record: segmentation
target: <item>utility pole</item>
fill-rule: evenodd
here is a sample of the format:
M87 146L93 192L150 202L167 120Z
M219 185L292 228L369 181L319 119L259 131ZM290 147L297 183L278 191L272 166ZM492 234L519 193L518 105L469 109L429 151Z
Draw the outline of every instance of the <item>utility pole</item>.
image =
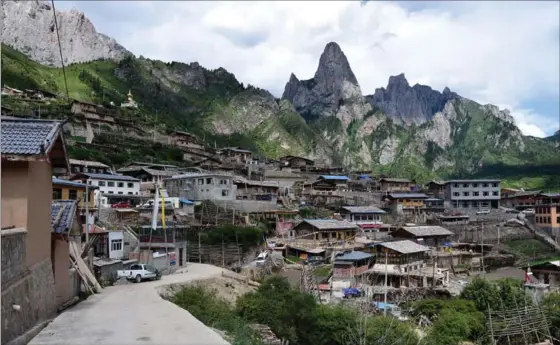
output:
M155 110L155 114L156 114L154 123L153 136L153 141L155 144L156 138L156 128L158 115L157 114L157 110Z
M385 272L384 291L384 308L383 315L386 316L387 312L387 295L388 285L387 287L388 281L388 254L386 251L385 256Z
M89 230L90 232L89 225L89 179L90 178L86 179L86 187L85 194L86 192L85 199L85 209L86 223L85 221L86 229L86 245L89 241ZM87 172L87 163L85 166Z

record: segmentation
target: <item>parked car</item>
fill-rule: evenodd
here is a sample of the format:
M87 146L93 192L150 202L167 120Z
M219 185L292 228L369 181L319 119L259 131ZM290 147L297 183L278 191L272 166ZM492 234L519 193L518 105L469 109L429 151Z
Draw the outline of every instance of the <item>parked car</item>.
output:
M149 200L143 204L136 206L139 208L152 208L154 205L154 201L155 200L151 199ZM165 203L165 208L174 208L174 203L171 201L166 200ZM158 206L161 207L161 201L158 201Z
M160 271L154 267L150 265L140 264L134 264L136 265L131 265L129 270L118 270L117 273L118 278L125 278L129 281L132 281L136 283L139 283L145 280L157 280L161 279L161 275L162 275Z
M255 260L257 265L264 265L269 256L269 253L265 251L259 254Z
M530 214L532 215L535 214L535 210L533 209L526 209L521 212L527 215Z
M489 214L490 212L490 210L488 209L482 209L476 212L477 215Z
M362 297L366 294L365 293L364 291L357 288L345 288L343 291L343 298L351 298Z
M133 206L131 205L127 202L118 202L120 203L113 204L112 203L111 208L130 208Z

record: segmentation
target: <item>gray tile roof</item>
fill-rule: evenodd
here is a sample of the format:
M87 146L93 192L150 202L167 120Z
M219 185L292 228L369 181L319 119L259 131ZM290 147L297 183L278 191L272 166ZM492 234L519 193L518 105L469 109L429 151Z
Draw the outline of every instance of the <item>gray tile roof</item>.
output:
M102 180L108 180L127 181L140 181L139 179L124 175L108 174L85 173L80 173L80 174L88 177L93 179Z
M483 183L487 182L488 183L498 183L502 181L499 179L456 179L454 180L450 180L446 181L446 184L455 183Z
M440 226L403 226L401 228L417 237L434 236L447 236L452 235L454 233Z
M398 252L402 254L409 254L413 253L426 252L430 250L428 247L421 245L409 240L400 240L402 241L385 242L378 244L378 245Z
M426 194L422 193L392 193L388 195L390 196L389 197L394 199L399 198L416 198L420 199L424 198L428 198L428 196Z
M72 226L76 215L76 209L78 204L78 200L53 200L51 208L51 227L53 232L58 233L68 233Z
M325 230L348 229L358 229L359 227L355 224L344 220L340 221L335 219L305 219L302 221L311 225L319 230Z
M52 184L55 185L62 185L71 187L86 188L86 184L79 182L62 179L54 178L53 176L52 180ZM90 185L88 189L96 189L99 187Z
M351 213L360 213L369 214L373 213L380 214L385 214L386 212L374 206L344 206L343 209Z
M76 165L92 167L101 168L106 168L106 169L110 168L109 166L100 162L94 161L81 160L73 159L69 159L69 163L72 165Z
M1 122L1 155L37 155L49 152L56 140L61 128L61 121L26 119L2 117Z
M401 183L411 183L411 180L407 179L399 178L382 178L378 181L392 182Z
M356 261L366 259L373 257L373 255L371 254L359 251L353 251L351 252L345 253L341 255L335 257L335 261Z

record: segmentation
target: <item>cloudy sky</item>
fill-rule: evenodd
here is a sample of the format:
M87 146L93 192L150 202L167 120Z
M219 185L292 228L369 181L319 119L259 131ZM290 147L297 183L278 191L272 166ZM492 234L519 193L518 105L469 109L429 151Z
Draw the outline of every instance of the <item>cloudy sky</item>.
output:
M419 1L387 2L371 1L319 2L272 1L254 2L193 2L104 1L100 2L56 1L57 9L78 9L91 19L97 30L112 37L135 54L166 61L197 62L208 68L225 67L241 81L267 89L279 97L292 72L300 79L313 78L322 49L330 41L337 42L346 54L364 94L372 94L376 88L386 86L389 76L404 73L411 85L417 83L429 85L438 90L448 86L451 90L481 103L491 103L511 110L520 129L526 134L540 137L553 134L560 126L559 94L560 74L560 3L554 1L460 2L429 2Z

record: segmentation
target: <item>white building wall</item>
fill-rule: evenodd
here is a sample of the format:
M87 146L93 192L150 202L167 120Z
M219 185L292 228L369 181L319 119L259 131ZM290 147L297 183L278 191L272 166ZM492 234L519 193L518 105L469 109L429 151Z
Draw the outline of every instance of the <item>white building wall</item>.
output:
M103 194L120 195L140 195L140 181L118 180L89 179L91 185L99 187L99 189Z
M108 233L109 251L109 257L112 259L122 259L124 256L124 235L122 231L112 231Z

